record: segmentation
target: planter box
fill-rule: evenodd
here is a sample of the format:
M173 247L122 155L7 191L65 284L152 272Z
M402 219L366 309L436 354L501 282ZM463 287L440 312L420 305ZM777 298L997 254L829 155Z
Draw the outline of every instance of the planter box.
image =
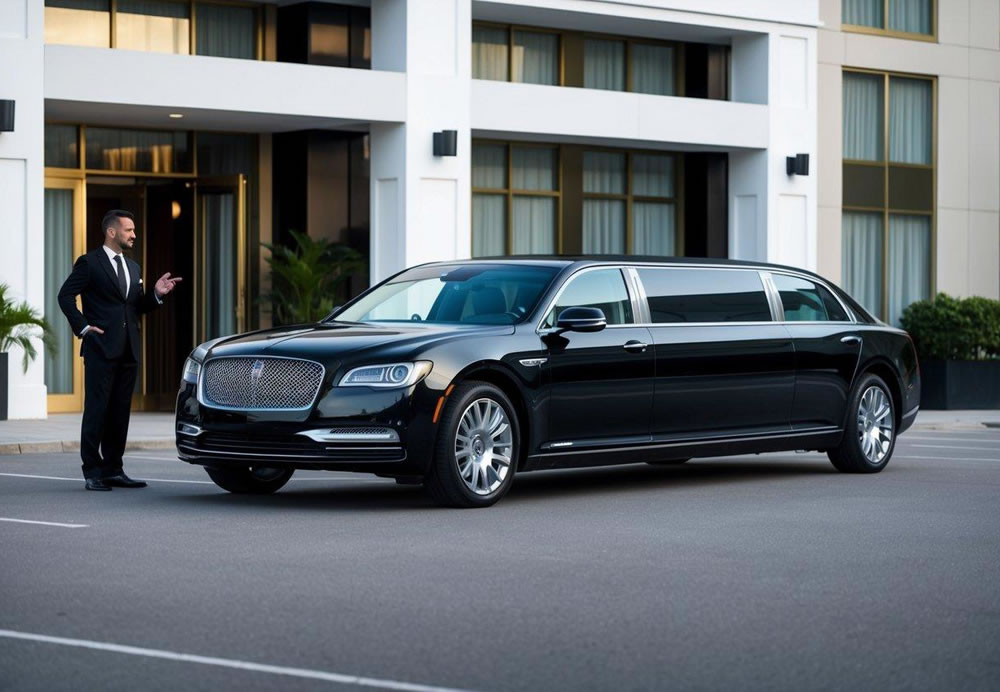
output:
M927 361L921 363L921 408L942 410L985 409L1000 409L1000 360L978 361Z
M9 357L7 352L0 352L0 420L7 420L8 416L8 390L9 392L8 379L9 375L8 370L8 361Z

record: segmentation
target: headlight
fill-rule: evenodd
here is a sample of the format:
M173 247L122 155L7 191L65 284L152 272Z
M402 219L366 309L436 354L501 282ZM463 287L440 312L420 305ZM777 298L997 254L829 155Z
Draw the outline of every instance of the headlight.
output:
M355 368L346 373L340 381L338 386L364 386L388 388L410 386L418 382L432 370L432 363L428 361L410 362L373 365Z
M183 371L182 380L193 384L197 384L201 368L201 363L197 361L192 357L188 357L185 362Z

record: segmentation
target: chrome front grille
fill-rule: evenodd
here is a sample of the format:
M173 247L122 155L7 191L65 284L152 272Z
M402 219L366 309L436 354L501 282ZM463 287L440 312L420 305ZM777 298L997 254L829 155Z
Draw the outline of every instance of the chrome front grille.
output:
M309 408L315 400L321 385L325 369L320 363L306 360L277 357L241 357L217 357L206 362L201 375L202 402L211 407L240 410L295 410Z

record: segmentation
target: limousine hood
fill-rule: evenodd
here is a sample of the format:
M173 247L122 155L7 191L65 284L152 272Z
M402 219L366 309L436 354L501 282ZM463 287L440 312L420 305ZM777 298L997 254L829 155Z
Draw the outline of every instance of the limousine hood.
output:
M402 357L445 342L477 336L501 336L515 333L512 325L493 326L404 323L400 324L374 324L331 322L274 328L228 337L212 344L207 357L257 355L305 357L322 360L386 352L395 357Z

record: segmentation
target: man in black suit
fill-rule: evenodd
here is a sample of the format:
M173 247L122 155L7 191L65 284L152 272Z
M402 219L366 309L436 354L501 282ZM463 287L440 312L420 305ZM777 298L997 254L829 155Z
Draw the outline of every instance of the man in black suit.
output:
M152 293L144 293L138 263L122 256L124 249L133 247L136 233L133 213L122 210L110 210L101 221L105 244L78 258L71 274L60 289L57 300L74 333L82 339L81 352L85 365L85 396L81 440L82 467L87 490L110 490L114 487L145 488L146 483L129 478L123 471L122 459L126 443L132 393L134 389L141 350L139 327L141 315L156 308L181 279L167 273L157 281ZM76 295L82 298L83 312L77 309Z

